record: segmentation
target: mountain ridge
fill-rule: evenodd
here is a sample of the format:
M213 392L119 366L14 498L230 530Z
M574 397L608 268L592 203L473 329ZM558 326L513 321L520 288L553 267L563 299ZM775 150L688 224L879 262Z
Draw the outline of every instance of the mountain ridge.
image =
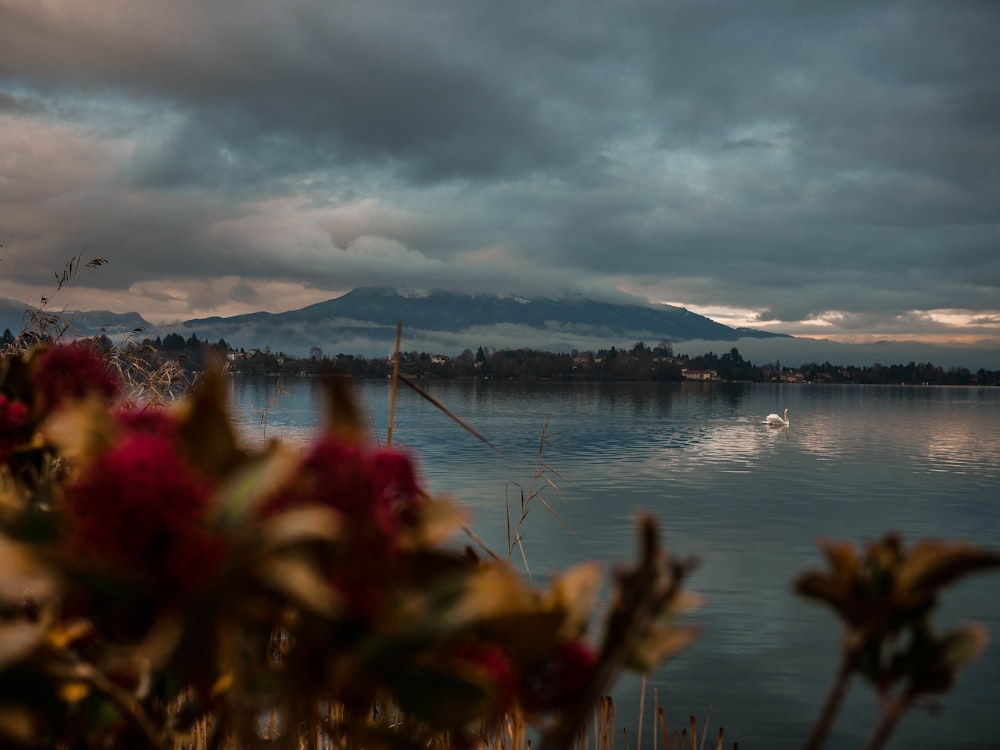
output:
M917 341L850 344L726 326L680 307L620 304L575 298L570 300L541 300L515 295L452 295L451 310L440 310L436 317L426 310L418 317L419 303L435 293L400 290L390 287L360 287L340 297L282 313L260 312L228 317L217 316L154 326L137 313L55 311L63 321L71 322L70 336L100 335L137 340L176 333L214 342L222 338L234 348L268 348L294 356L308 356L316 346L329 354L351 354L369 357L388 355L394 347L397 321L403 320L403 350L452 355L481 346L497 349L532 349L557 352L626 346L640 340L652 345L667 339L678 351L699 352L737 347L742 355L758 362L833 362L860 365L916 360L957 367L1000 369L1000 350L991 347L947 346ZM25 303L0 298L0 332L7 328L16 334L25 322ZM572 318L566 311L574 308L590 310L590 316ZM481 317L488 311L507 310L509 318ZM478 307L461 304L461 299L478 297ZM456 330L444 330L444 320L460 327ZM358 320L366 315L377 320ZM414 322L431 327L421 329Z
M616 344L626 340L677 341L696 340L735 341L744 337L771 338L784 335L727 326L680 307L607 302L585 298L555 298L492 294L466 294L436 290L416 293L385 286L358 287L343 295L282 313L261 311L225 317L194 318L178 323L153 326L136 313L111 313L107 311L64 311L59 316L72 323L74 334L82 336L106 333L111 336L132 333L140 327L139 338L175 333L196 334L204 340L224 339L233 347L278 349L290 354L303 354L316 346L332 351L363 353L392 348L397 322L402 320L408 342L442 350L456 350L483 345L504 345L524 339L522 346L534 345L539 338L568 350L598 340ZM21 330L25 306L4 299L0 305L0 329Z
M174 326L160 327L215 339L224 338L233 346L232 338L244 339L254 328L264 338L293 341L295 345L277 344L292 354L298 348L315 346L339 348L333 340L355 341L365 337L378 341L382 348L394 339L397 322L401 320L408 337L439 339L442 345L466 332L481 344L489 329L501 327L508 336L520 329L529 332L557 334L567 338L592 336L617 340L631 336L653 340L665 339L672 342L699 339L733 341L746 337L788 337L784 335L727 326L682 308L665 305L648 306L606 302L582 298L569 299L535 298L515 295L469 294L441 291L407 294L393 287L358 287L339 297L280 313L257 312L228 317L195 318ZM316 340L306 343L307 331Z

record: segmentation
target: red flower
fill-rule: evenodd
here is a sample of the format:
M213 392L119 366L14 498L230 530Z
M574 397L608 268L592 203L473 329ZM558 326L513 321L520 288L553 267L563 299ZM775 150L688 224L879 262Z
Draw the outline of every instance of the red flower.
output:
M459 665L466 670L470 669L477 676L476 682L482 685L493 699L498 714L503 713L513 706L517 693L517 683L514 670L509 659L502 649L495 645L487 643L472 643L459 648L455 656Z
M120 426L129 432L150 434L173 440L178 434L178 424L174 417L165 409L151 405L146 405L140 408L125 408L117 410L114 414L115 419Z
M376 450L369 455L369 463L376 486L376 491L381 501L393 509L396 516L407 526L415 521L415 514L420 498L420 490L413 464L409 456L401 452L390 450Z
M29 410L23 402L10 400L6 395L0 393L0 461L6 461L17 447L26 441L27 437L23 432L27 424Z
M86 342L76 342L72 344L53 345L42 353L34 377L34 384L42 399L45 410L51 411L67 400L83 398L89 394L97 394L109 401L117 397L121 388L118 378L112 373L107 364Z
M394 533L394 523L388 498L372 473L367 450L358 444L330 436L319 441L305 458L291 483L262 506L258 512L261 518L265 518L289 509L311 505L320 505L338 511L354 523L351 527L362 534L386 536Z
M559 644L549 658L537 671L529 675L523 687L522 696L524 706L529 712L544 713L568 709L575 705L592 677L597 666L597 655L589 645L581 642L573 641Z
M261 506L257 513L260 518L267 518L290 509L312 505L328 507L342 514L348 522L350 536L330 572L333 581L347 596L357 613L370 617L376 612L382 600L381 591L392 572L392 565L396 555L396 535L402 519L396 509L416 501L418 488L411 464L404 455L387 451L373 451L365 446L334 436L326 436L316 444L302 462L294 478L282 489Z
M170 440L156 434L136 433L127 436L116 446L96 459L67 493L66 506L70 523L69 549L78 558L135 574L166 587L166 594L191 591L193 581L201 581L214 570L220 559L218 544L213 542L204 522L211 495L209 485L176 452Z

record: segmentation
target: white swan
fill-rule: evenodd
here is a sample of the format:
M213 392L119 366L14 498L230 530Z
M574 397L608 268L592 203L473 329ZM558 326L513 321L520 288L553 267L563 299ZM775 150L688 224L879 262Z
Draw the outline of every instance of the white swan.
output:
M789 426L790 423L788 417L788 409L784 408L784 417L778 415L777 413L768 414L764 421L768 426L777 427Z

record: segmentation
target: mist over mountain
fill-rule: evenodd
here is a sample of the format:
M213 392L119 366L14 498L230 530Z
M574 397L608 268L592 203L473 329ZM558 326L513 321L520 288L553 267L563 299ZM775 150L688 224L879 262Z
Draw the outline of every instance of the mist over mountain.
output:
M640 340L652 346L665 339L673 344L675 352L694 356L711 351L721 353L736 347L745 358L758 364L779 362L793 367L811 361L860 366L928 361L943 367L1000 369L1000 350L980 348L945 347L921 342L885 342L874 344L848 344L769 333L747 328L732 328L679 307L623 304L576 298L562 300L504 295L468 295L445 292L413 292L384 287L361 287L335 299L280 313L261 312L227 317L198 318L170 325L153 326L136 313L114 313L106 311L64 311L59 314L72 325L70 335L122 337L142 328L135 340L177 333L214 342L224 338L232 348L266 348L296 356L308 356L314 346L331 355L341 353L371 357L388 355L394 347L397 321L403 321L403 350L452 355L481 346L498 349L530 348L558 352L628 346ZM16 334L24 324L24 304L0 298L0 333L6 327Z
M223 338L234 347L265 346L291 354L305 354L316 345L325 351L370 355L387 354L394 346L397 321L404 323L403 348L452 354L482 346L501 348L529 347L565 351L575 348L618 345L639 340L680 342L695 339L734 341L744 337L776 338L776 334L729 327L679 307L618 304L585 299L554 299L482 294L472 295L443 292L408 292L385 287L364 287L327 301L284 313L258 313L190 320L176 326L165 326L158 330L216 340Z
M42 316L53 316L59 328L66 326L66 334L71 337L88 337L104 334L115 339L133 333L140 338L154 327L137 312L117 313L105 310L85 311L54 308L41 310L12 300L0 298L0 333L8 329L15 335L25 329L33 329L31 317L33 313Z

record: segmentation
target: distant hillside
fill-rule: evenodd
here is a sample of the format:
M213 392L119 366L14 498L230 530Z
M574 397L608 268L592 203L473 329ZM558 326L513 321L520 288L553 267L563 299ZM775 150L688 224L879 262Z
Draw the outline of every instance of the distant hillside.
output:
M639 340L680 342L690 340L734 341L747 337L776 337L767 332L731 328L681 308L664 305L652 306L619 304L583 299L555 299L492 295L468 295L446 292L411 294L384 287L358 288L338 298L283 313L254 313L224 318L218 317L190 320L179 325L162 327L159 332L197 333L199 338L213 340L224 338L231 346L264 347L294 353L305 353L315 345L328 352L367 353L391 350L397 321L404 321L404 347L430 351L455 352L481 345L498 347L537 346L565 350L603 342L610 345Z
M341 297L285 313L255 313L246 315L191 320L173 325L154 327L135 312L67 311L62 316L72 323L72 336L91 336L104 332L115 338L143 328L137 339L175 332L214 342L223 337L233 347L269 349L306 357L315 346L330 354L388 355L394 346L396 321L403 320L403 350L454 355L480 346L497 349L529 348L553 352L629 346L640 339L652 347L664 339L672 343L677 352L695 355L710 351L723 352L736 346L742 355L757 363L782 361L795 364L826 361L855 365L916 361L951 367L1000 369L1000 349L938 346L914 341L873 344L846 344L729 327L679 307L617 304L581 299L561 300L494 295L467 295L439 292L417 295L389 288L359 288ZM6 327L16 334L22 329L25 304L0 297L0 334Z
M58 315L59 319L70 325L69 332L71 336L92 336L104 333L109 336L114 337L130 333L137 329L149 332L154 327L136 312L118 313L103 310L91 311L68 310L64 311L55 308L46 312ZM25 313L27 307L22 303L0 297L0 334L7 328L16 336L25 326L30 327L30 322Z

